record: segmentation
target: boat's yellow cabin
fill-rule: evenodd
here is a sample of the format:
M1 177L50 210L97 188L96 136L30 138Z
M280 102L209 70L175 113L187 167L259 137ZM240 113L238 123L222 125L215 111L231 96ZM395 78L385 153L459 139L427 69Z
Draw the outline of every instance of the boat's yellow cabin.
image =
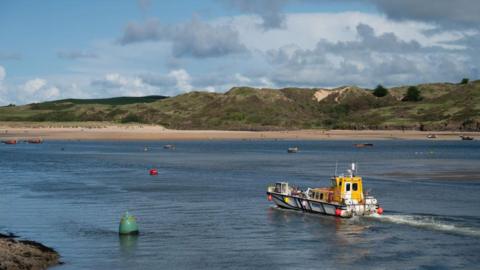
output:
M362 202L364 198L363 191L362 178L357 176L338 176L333 178L332 179L332 187L334 191L334 195L333 200L339 202L343 200L348 200L346 199L354 200L358 202Z

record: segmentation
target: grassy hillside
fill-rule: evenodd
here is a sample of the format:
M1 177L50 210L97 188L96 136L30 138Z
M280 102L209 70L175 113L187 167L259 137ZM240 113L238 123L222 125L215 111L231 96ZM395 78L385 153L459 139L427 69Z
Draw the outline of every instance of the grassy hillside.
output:
M354 87L341 87L334 89L307 89L295 88L273 89L257 89L245 87L236 87L223 94L202 92L192 92L169 98L157 96L134 98L123 97L117 98L88 100L70 99L19 106L0 107L0 121L63 121L110 121L124 123L132 122L158 124L175 129L209 129L254 130L291 129L310 128L345 129L403 129L444 130L480 130L480 80L465 84L454 84L442 83L417 85L423 100L417 101L402 101L409 86L391 88L385 97L375 97L370 90Z

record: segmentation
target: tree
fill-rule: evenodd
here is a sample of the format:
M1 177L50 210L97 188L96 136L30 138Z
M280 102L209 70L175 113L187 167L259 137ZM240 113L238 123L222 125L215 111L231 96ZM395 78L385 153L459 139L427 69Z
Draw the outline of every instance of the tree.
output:
M463 78L461 82L459 83L462 84L468 84L469 80L468 78Z
M420 93L419 89L415 86L410 86L408 89L406 94L402 100L403 101L420 101L422 98L420 94Z
M374 96L379 97L383 97L387 95L388 94L388 90L381 85L380 84L374 89L373 94Z

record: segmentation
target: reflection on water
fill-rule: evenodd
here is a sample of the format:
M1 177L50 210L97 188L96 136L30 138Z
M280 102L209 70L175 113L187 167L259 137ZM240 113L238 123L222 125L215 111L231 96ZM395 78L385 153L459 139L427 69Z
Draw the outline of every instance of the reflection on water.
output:
M40 145L18 145L14 147L0 147L0 176L1 180L0 213L0 228L53 247L59 251L65 264L56 268L60 270L101 269L313 269L476 269L479 263L480 238L471 233L480 231L480 181L479 176L480 142L440 142L378 141L372 149L355 149L349 141L295 142L303 151L289 156L285 150L293 143L285 141L238 142L225 141L221 142L169 142L176 145L176 151L165 151L162 146L167 142L46 142ZM367 190L374 194L385 210L385 215L379 218L361 218L345 219L277 209L265 197L266 185L283 179L303 188L329 185L329 179L335 169L336 160L340 167L356 160ZM118 236L118 219L127 209L135 215L141 229L141 236ZM148 174L148 168L158 168L159 174L153 177ZM468 178L457 177L456 172L468 172ZM418 155L426 150L435 154ZM446 171L445 178L436 176ZM147 143L149 152L142 151Z
M365 231L372 225L362 222L361 218L357 217L350 219L346 219L337 217L306 213L275 207L270 207L268 213L269 221L272 226L284 227L288 224L291 224L292 233L297 234L304 233L319 245L324 245L327 249L336 250L333 253L333 259L339 263L347 265L352 264L356 261L363 258L369 254L369 249L363 245L368 241L365 235Z
M119 239L120 249L121 253L125 255L129 255L134 254L137 247L137 243L139 235L119 235Z

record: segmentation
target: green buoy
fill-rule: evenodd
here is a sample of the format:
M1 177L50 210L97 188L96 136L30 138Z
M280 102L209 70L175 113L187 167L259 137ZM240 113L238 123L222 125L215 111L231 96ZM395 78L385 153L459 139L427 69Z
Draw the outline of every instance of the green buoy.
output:
M131 215L127 211L122 217L120 222L119 229L119 234L122 235L135 235L139 234L139 232L137 222L135 217Z

